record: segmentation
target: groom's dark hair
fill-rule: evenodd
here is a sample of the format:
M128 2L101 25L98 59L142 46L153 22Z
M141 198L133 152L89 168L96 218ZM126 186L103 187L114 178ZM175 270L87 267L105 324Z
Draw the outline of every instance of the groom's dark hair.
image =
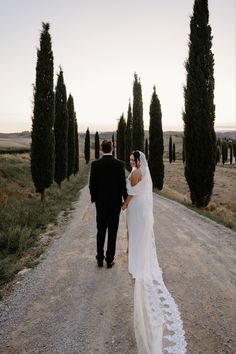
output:
M112 141L110 140L104 140L101 145L102 149L103 152L106 153L110 153L112 150Z

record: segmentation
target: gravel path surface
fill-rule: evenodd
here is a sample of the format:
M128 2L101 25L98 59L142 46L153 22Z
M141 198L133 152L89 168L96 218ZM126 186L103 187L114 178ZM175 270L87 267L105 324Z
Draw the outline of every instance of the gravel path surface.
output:
M236 308L235 304L236 294L235 280L236 270L236 233L231 230L208 219L177 203L159 196L155 196L154 211L156 223L155 232L157 244L157 251L159 263L163 271L163 277L165 284L172 295L179 308L186 336L188 354L236 354Z
M80 199L75 205L72 217L63 232L52 242L39 265L20 276L14 290L10 296L0 303L0 353L27 353L110 354L114 353L125 354L137 354L133 326L133 290L132 281L127 271L126 237L126 213L121 214L117 248L116 263L112 269L98 268L95 259L96 242L95 209L90 203L87 186L81 192ZM236 325L235 298L236 233L199 215L177 203L155 195L154 199L155 221L155 230L158 257L165 283L179 308L186 332L187 354L213 354L236 353L235 334Z
M91 205L87 187L82 191L71 220L63 234L51 244L48 250L44 255L44 260L35 268L21 276L15 290L7 301L1 304L0 327L0 353L84 353L128 353L137 354L133 328L133 291L132 282L127 271L127 264L126 243L127 235L125 227L125 214L121 216L117 252L117 262L112 269L98 268L95 260L96 248L95 208Z

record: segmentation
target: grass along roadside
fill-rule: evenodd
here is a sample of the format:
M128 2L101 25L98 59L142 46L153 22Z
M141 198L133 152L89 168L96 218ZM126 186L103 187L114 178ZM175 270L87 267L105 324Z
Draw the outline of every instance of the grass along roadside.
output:
M154 190L155 193L172 200L180 203L192 210L206 217L235 231L236 231L236 223L229 217L229 213L227 212L221 213L220 211L214 210L214 207L198 208L194 206L189 202L187 202L185 197L179 193L173 190L168 189L170 188L165 188L165 190L163 191ZM210 209L213 208L212 210Z
M0 156L0 285L1 285L12 279L16 273L20 271L23 267L33 267L38 263L37 259L45 248L45 243L38 242L40 234L47 231L47 240L54 235L53 228L48 230L48 225L58 224L58 215L65 220L68 214L73 207L73 202L78 199L80 189L86 185L88 178L89 166L85 164L83 160L80 161L80 173L76 176L71 176L69 181L65 180L62 184L61 191L55 183L47 190L44 203L40 203L40 196L35 193L30 171L30 159L28 154L16 155Z
M189 189L184 176L184 166L180 161L170 164L165 160L165 171L164 186L162 191L155 190L156 193L173 200L181 203L187 207L206 217L207 217L231 229L236 230L236 197L235 192L236 188L235 181L236 166L225 166L217 165L216 168L214 180L214 187L211 201L207 207L198 209L191 204Z

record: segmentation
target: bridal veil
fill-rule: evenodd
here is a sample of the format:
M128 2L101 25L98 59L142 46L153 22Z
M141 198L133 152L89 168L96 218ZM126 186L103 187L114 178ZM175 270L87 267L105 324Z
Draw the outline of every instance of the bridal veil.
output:
M142 218L136 218L137 227L135 232L140 232L144 233L144 241L140 247L142 247L142 267L138 273L134 275L135 279L134 292L134 322L135 334L139 354L155 354L170 353L181 354L186 352L186 344L184 334L183 326L177 306L165 285L162 278L162 272L159 266L157 257L154 233L153 228L154 224L153 213L153 203L152 182L148 165L145 155L140 151L140 157L142 180L135 186L128 185L128 194L135 195L142 195ZM140 204L138 212L140 216ZM140 229L138 227L140 222Z

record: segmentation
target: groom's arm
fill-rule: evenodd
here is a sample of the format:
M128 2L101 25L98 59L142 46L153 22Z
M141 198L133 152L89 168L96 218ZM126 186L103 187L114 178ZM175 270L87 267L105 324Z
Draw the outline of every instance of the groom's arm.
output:
M89 183L89 188L91 197L91 201L92 203L96 201L96 186L95 169L95 165L93 161L91 164L90 178Z
M122 180L121 184L122 192L123 200L125 201L127 197L126 179L125 174L124 164L122 164L121 175L121 182Z

